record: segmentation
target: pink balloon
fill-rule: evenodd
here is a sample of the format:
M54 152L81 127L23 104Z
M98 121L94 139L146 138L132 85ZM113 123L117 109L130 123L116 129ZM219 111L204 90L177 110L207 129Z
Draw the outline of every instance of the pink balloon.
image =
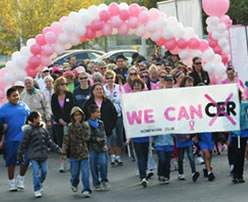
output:
M224 64L225 66L229 61L229 60L228 56L224 53L222 55L221 53L222 61Z
M209 46L212 48L216 47L218 45L218 41L212 39L212 40L209 41Z
M96 34L97 39L98 38L102 36L103 34L103 32L101 31L97 31Z
M125 23L123 23L118 29L118 31L120 35L127 35L129 30L129 28L127 24Z
M41 58L41 65L45 66L49 66L51 63L51 59L49 57L43 56Z
M104 10L100 11L99 15L100 19L104 22L108 22L110 19L110 15L108 11L107 10Z
M33 77L34 78L37 74L38 72L35 68L31 68L31 66L28 66L25 70L28 76Z
M156 44L159 46L163 46L165 44L166 40L165 39L161 37L160 40L156 41Z
M119 15L121 19L121 20L126 21L128 18L129 20L129 14L128 10L124 9L122 9L121 11L120 9Z
M209 48L209 42L205 40L200 40L200 51L203 52Z
M62 33L63 29L62 31L62 27L60 23L56 22L55 22L53 23L52 23L51 27L53 31L57 36Z
M219 17L225 15L225 12L226 14L230 6L230 1L228 0L202 0L202 5L203 9L207 15L208 14L210 16L217 16Z
M103 24L101 20L97 19L95 19L91 22L91 26L92 30L98 31L102 29L103 28Z
M140 9L140 12L147 11L149 10L145 7L143 5Z
M176 48L170 51L173 55L178 55L180 50L177 46Z
M129 17L128 23L129 27L133 29L137 28L139 24L138 21L139 20L135 17L131 17L130 19Z
M42 45L46 44L45 38L44 38L43 34L39 34L34 38L36 39L36 43L42 46Z
M177 42L177 47L181 49L185 49L187 46L187 42L184 38L180 38Z
M42 31L42 32L44 35L48 32L52 32L52 29L49 27L45 27Z
M118 16L113 16L110 21L112 27L117 28L124 22L119 18L121 17Z
M96 33L95 31L90 28L92 27L87 26L85 37L89 39L93 39L95 37Z
M218 46L217 46L213 48L214 52L217 54L221 55L222 53L222 48L221 48Z
M111 25L107 24L104 24L103 31L102 31L104 35L108 36L112 34L113 29Z
M229 23L230 19L231 18L227 15L224 15L220 17L220 22L226 24L227 25Z
M146 11L142 11L144 12L141 12L138 18L139 24L146 24L149 20L149 13Z
M176 48L177 44L177 42L175 38L170 38L172 39L166 40L165 44L165 48L168 50L172 50Z
M195 38L191 38L188 42L188 47L191 49L198 49L200 45L200 44L199 40Z
M54 47L48 44L47 44L43 46L42 49L42 54L46 56L51 56L54 52Z
M33 55L37 55L40 54L41 50L41 49L40 45L36 44L33 44L30 48L30 50Z
M48 31L45 35L45 39L47 43L52 44L56 42L57 38L55 33L51 31L49 33Z
M31 68L35 68L39 66L41 62L40 58L36 56L32 56L28 59L28 63L30 67Z
M138 4L134 3L130 5L128 11L129 9L129 15L134 17L138 17L140 13L140 6Z
M115 16L119 15L120 8L119 7L117 3L112 2L109 6L108 9L109 12L111 16Z
M149 10L150 18L151 20L155 21L160 17L160 13L158 9L154 8L153 8Z
M81 36L80 39L81 44L82 43L86 41L88 39L84 36Z

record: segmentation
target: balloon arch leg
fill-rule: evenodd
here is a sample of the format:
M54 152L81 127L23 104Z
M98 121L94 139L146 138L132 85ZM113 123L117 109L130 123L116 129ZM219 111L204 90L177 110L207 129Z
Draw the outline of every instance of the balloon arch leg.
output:
M185 27L174 17L167 17L167 15L154 8L149 10L136 4L127 5L125 2L120 4L114 3L108 5L102 4L98 6L91 6L87 9L82 9L78 12L71 12L68 17L63 17L57 22L52 23L50 27L46 27L34 38L29 39L24 47L22 47L20 51L12 53L12 60L7 62L6 67L0 70L0 86L0 102L4 99L6 90L16 81L23 80L26 75L33 77L45 67L51 64L51 59L64 52L65 50L96 37L106 36L118 34L123 35L129 35L133 34L139 37L155 41L158 46L163 46L173 54L178 54L183 62L191 66L192 58L197 56L202 58L204 69L208 71L213 80L217 80L223 77L225 70L225 65L228 61L230 56L230 48L228 42L228 30L232 24L230 18L225 15L229 7L229 0L203 0L203 7L206 13L210 15L207 21L210 41L203 40L199 38L191 27ZM215 10L213 5L217 6Z

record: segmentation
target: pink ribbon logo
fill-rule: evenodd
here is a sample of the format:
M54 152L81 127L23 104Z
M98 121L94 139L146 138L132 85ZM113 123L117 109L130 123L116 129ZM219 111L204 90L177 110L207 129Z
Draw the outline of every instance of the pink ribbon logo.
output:
M225 106L226 107L228 103L231 99L233 95L233 93L231 93L227 98L225 101L226 102L222 105L220 105L215 101L207 94L205 94L205 97L217 108L217 112L215 116L213 118L209 123L209 126L212 126L216 120L219 116L221 114L222 114L234 125L236 125L236 122L229 116L225 110Z

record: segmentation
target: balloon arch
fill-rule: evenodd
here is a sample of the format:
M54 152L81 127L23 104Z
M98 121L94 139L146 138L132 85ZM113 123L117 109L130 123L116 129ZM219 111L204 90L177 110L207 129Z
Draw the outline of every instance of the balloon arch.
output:
M13 53L11 61L7 62L6 67L0 70L0 103L3 102L6 90L16 81L23 80L25 76L34 76L46 66L51 65L51 59L64 52L65 50L96 37L107 36L117 34L123 35L134 34L139 37L155 41L158 46L163 46L173 54L179 54L180 58L185 64L190 65L194 56L202 57L204 69L208 71L212 80L216 81L222 79L226 68L224 66L228 61L230 57L230 49L228 41L228 30L232 24L230 18L225 15L229 7L229 0L203 0L203 8L210 16L207 20L209 36L210 41L202 40L195 34L192 28L183 26L175 17L167 17L167 15L154 8L149 10L136 4L127 5L126 3L116 4L118 3L112 3L108 6L104 4L97 6L91 6L87 9L82 9L78 12L71 12L68 17L63 17L57 22L52 23L50 27L44 28L42 32L35 37L28 40L25 46L18 51Z

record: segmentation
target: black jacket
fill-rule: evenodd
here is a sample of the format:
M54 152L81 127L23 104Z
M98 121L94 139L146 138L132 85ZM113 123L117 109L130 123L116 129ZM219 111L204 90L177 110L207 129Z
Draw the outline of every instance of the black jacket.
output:
M204 71L202 71L203 78L202 79L203 79L202 81L200 77L199 74L195 71L194 71L189 74L192 78L193 76L194 82L194 86L196 86L200 83L204 83L205 85L209 85L210 81L209 77L208 72Z
M70 92L66 92L66 95L64 101L64 105L63 109L60 107L58 99L58 95L54 93L52 96L51 106L55 121L58 123L59 123L59 119L63 119L65 122L70 123L71 121L71 119L70 114L72 109L75 105L75 100L74 95Z
M31 160L44 161L47 159L48 155L48 147L60 154L62 153L62 151L51 139L49 134L47 130L41 126L34 126L28 125L24 127L24 137L20 144L17 155L17 160L21 162L23 161L23 155L26 150L27 152L27 156L28 160Z
M115 128L117 119L117 113L115 108L113 104L109 99L105 98L104 98L102 103L100 111L101 111L101 118L99 118L103 121L107 137L110 137L112 134L112 130ZM88 107L92 104L96 104L94 98L90 98L90 99L86 101L83 107L83 111L84 111L86 115L86 119L89 119Z

